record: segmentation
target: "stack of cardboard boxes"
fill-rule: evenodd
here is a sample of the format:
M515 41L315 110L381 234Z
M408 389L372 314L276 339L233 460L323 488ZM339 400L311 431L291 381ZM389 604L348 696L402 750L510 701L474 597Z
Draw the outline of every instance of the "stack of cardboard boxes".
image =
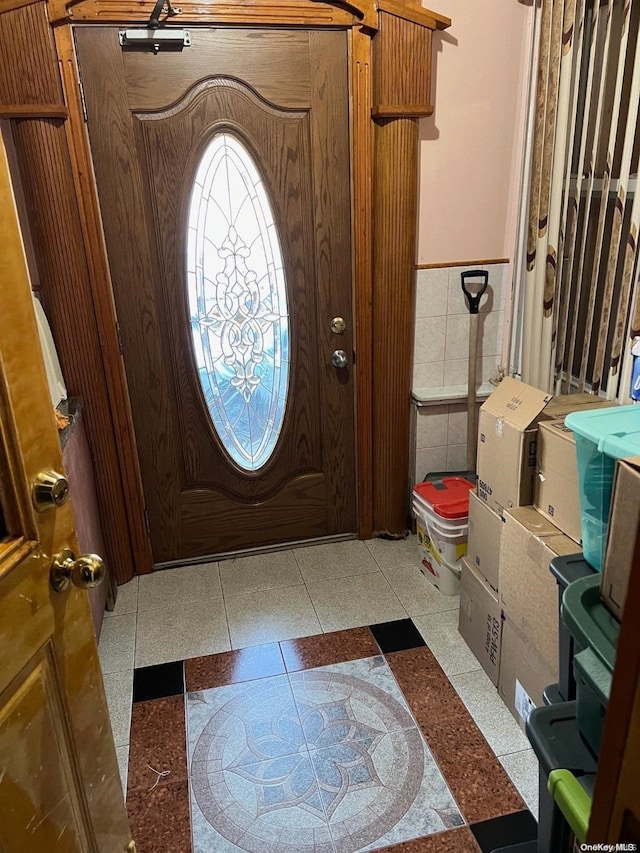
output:
M481 408L478 430L477 493L470 496L468 550L462 569L459 629L513 714L523 726L531 706L541 704L544 687L558 681L558 645L559 615L557 585L548 564L556 556L580 553L580 515L576 453L572 434L564 426L564 417L573 410L611 404L587 394L553 397L514 379L506 378Z

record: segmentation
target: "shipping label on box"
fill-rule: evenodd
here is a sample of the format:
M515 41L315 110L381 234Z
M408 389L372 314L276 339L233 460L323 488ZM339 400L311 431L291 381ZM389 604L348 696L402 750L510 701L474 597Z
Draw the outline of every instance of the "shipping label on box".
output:
M467 558L463 558L462 563L460 594L459 631L494 684L498 684L500 661L502 627L500 606L497 594L469 562Z
M574 554L579 550L575 542L563 534L533 507L522 507L506 511L500 546L500 601L513 626L536 650L542 660L557 671L559 633L559 616L558 589L556 580L549 570L549 563L555 556Z
M517 714L525 725L531 712L536 706L518 679L516 677L515 688L515 709Z
M564 419L539 423L534 503L539 512L549 519L553 524L577 543L581 543L581 520L576 449L572 430L564 424Z
M633 562L636 532L640 523L640 456L617 461L610 513L608 535L600 587L602 601L611 613L618 619L622 619L628 584Z
M495 590L499 590L499 571L500 541L501 533L504 522L502 516L496 513L482 500L474 492L470 492L468 526L467 558L474 567Z
M510 507L531 504L533 499L533 482L536 458L537 422L546 405L552 399L550 395L507 376L481 407L479 419L477 463L478 485L478 496L497 512Z

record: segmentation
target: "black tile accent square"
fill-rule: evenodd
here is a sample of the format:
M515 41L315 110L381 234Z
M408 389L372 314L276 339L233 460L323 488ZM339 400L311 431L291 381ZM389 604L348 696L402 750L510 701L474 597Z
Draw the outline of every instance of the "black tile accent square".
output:
M134 669L133 692L133 703L163 698L184 693L184 661L178 661Z
M502 847L536 841L537 836L537 822L528 810L523 810L471 825L471 830L483 853L492 853Z
M388 653L401 651L426 645L425 641L411 619L403 619L369 626L382 652Z

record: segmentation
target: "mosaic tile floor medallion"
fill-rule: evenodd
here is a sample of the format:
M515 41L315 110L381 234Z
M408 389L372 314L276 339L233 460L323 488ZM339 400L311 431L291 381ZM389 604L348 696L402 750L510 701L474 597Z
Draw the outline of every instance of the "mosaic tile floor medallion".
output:
M463 819L383 656L376 657L190 693L187 698L187 728L194 851L198 853L223 853L240 850L255 853L345 853L375 849L463 825Z

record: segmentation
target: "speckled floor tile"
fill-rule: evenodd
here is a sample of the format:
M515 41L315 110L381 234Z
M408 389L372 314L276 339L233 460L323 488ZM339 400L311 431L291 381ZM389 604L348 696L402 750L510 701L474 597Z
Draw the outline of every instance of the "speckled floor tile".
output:
M236 649L282 641L298 637L309 636L321 633L322 629L305 585L298 585L281 589L260 591L226 598L226 608L232 647Z
M132 793L140 790L144 791L186 780L187 776L185 708L185 696L174 696L167 698L138 703L133 706L132 713L128 776L128 791Z
M421 838L376 849L376 853L480 853L480 849L469 829L465 827L432 835L426 838Z
M459 596L445 596L430 582L420 570L416 561L414 565L401 565L384 568L382 570L389 583L408 613L412 617L452 610L459 610Z
M477 659L460 634L458 628L459 612L456 610L415 617L414 621L430 649L447 676L479 670L481 666Z
M145 667L173 661L226 651L230 649L229 635L224 603L222 599L202 599L198 601L175 603L165 603L162 608L138 612L135 661L137 667Z
M279 644L273 643L186 660L185 667L186 690L190 692L263 678L284 673L285 668Z
M378 565L383 571L400 566L419 566L417 536L413 534L404 539L394 540L379 538L366 540L366 545Z
M328 632L406 618L406 612L381 571L364 576L346 577L306 584L324 632Z
M220 574L223 591L225 596L240 595L270 589L276 589L298 585L304 582L292 551L288 550L220 561Z
M475 839L467 827L462 827L458 829L453 829L446 832L440 832L427 838L417 838L412 841L406 841L402 844L393 844L388 847L378 847L375 853L480 853L480 849L477 844Z
M103 678L114 742L117 747L128 745L130 737L130 725L133 690L133 670L104 674Z
M350 660L355 660L373 656L379 654L379 649L370 629L366 627L359 627L316 636L296 639L280 643L281 649L287 671L291 672L325 666Z
M322 544L309 547L296 548L293 552L303 577L306 583L323 581L366 574L378 571L378 566L364 542L357 539L343 542Z
M481 821L525 808L523 801L434 657L426 647L389 654L387 660L417 722L442 771L467 822Z
M222 597L219 568L217 562L177 567L156 571L139 577L138 611L152 610L165 606L169 601L173 606L205 599Z
M191 850L191 836L188 783L186 779L158 786L151 790L140 789L130 792L127 799L127 807L132 835L136 842L137 850L141 853L185 853Z
M139 579L137 575L133 579L126 583L117 587L117 598L115 608L111 611L105 610L105 617L118 616L131 613L136 613L138 608L138 587Z
M527 738L500 697L494 685L483 670L452 676L450 681L494 752L498 756L528 749L530 744Z
M132 613L113 617L103 620L102 629L98 646L101 666L103 674L124 671L132 671L134 667L137 614Z
M531 748L520 752L500 756L499 760L523 798L529 810L536 819L538 819L539 799L539 761Z
M128 744L124 746L116 747L116 754L122 787L125 800L127 795L127 786L128 764L129 747Z

